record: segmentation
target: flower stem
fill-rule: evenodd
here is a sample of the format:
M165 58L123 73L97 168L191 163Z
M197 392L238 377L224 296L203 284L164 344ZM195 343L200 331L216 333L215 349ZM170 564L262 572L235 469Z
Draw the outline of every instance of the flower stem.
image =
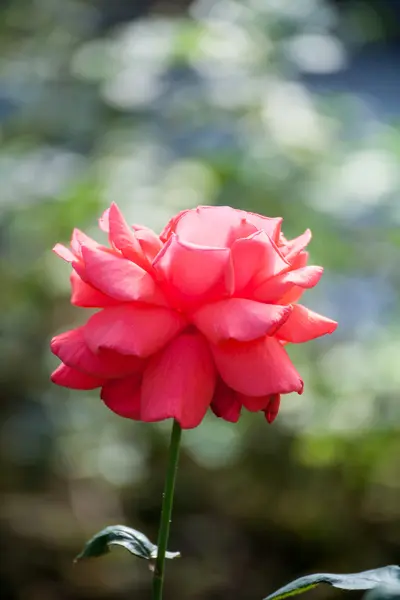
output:
M181 428L178 422L174 419L170 441L168 463L164 491L157 545L158 547L158 552L154 570L152 592L152 600L162 600L162 594L164 577L165 555L167 548L171 520L174 492L178 463L181 435Z

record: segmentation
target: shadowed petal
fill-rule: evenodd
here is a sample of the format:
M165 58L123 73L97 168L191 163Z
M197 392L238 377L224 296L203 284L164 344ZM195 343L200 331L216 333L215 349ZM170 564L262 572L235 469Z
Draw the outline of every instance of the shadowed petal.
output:
M112 350L124 354L146 357L158 351L184 328L187 323L184 317L175 311L162 307L133 304L107 308L93 315L86 324L83 331L85 340L88 346L96 354L100 348Z
M301 305L294 305L292 313L277 334L279 338L289 342L296 343L306 342L324 335L333 333L337 327L337 322L312 311Z
M71 303L76 306L88 308L101 308L109 306L113 306L121 302L104 294L82 280L80 276L75 271L71 271L70 280L72 290L71 299Z
M51 351L63 361L68 366L97 378L108 378L123 377L144 369L144 361L138 357L122 355L109 350L104 350L97 354L92 353L86 344L83 332L85 327L81 327L76 329L68 331L53 338L51 342Z
M162 352L151 358L143 376L141 403L141 420L146 421L157 421L169 418L175 418L183 428L193 428L199 425L204 417L213 397L216 377L215 368L206 340L199 334L183 333L168 344Z
M232 298L203 306L192 314L192 321L196 326L211 342L215 343L232 338L239 341L251 341L265 335L272 335L288 318L292 310L292 306L282 306L265 304L246 299L236 298Z
M236 423L239 420L242 408L242 404L239 399L239 395L226 385L221 378L218 378L212 402L211 403L211 409L216 416L222 418L227 421Z
M136 420L140 420L140 415L141 375L137 374L121 379L113 380L108 382L102 387L101 398L107 407L120 416Z
M83 390L91 390L100 387L104 384L105 380L104 378L99 378L93 377L87 374L74 369L66 365L62 364L51 374L51 381L58 385L72 389Z
M282 345L275 338L265 337L253 342L242 342L230 341L211 346L218 372L227 385L236 391L247 396L267 396L272 394L296 392L301 393L303 389L303 383L299 374L291 362L289 357Z
M112 203L108 213L109 229L109 234L110 242L121 252L124 257L140 266L146 270L150 265L150 264L143 252L142 248L133 231L126 222L121 212L116 204Z

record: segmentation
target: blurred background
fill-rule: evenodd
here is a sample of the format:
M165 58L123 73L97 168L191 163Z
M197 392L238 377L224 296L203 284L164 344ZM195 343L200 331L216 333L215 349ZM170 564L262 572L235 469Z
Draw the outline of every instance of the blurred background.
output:
M0 462L1 516L0 583L4 600L82 600L149 599L150 581L147 565L119 548L104 558L73 565L72 560L86 539L106 525L123 523L139 529L156 541L170 423L151 425L124 421L107 410L95 393L70 392L49 384L49 375L57 363L47 347L52 335L75 326L87 314L69 305L69 268L50 252L56 241L67 241L74 225L97 237L97 219L110 201L117 201L129 221L161 229L171 214L198 204L227 204L273 216L282 215L287 238L312 228L311 263L324 265L327 271L319 287L306 295L305 304L341 322L334 336L289 350L306 383L304 396L286 396L278 420L270 427L259 414L248 415L235 426L210 416L198 429L184 433L170 549L182 551L183 558L168 564L165 600L257 600L293 578L314 571L351 572L400 562L400 321L399 317L400 253L400 3L396 0L0 0ZM313 598L332 597L341 592L318 588Z

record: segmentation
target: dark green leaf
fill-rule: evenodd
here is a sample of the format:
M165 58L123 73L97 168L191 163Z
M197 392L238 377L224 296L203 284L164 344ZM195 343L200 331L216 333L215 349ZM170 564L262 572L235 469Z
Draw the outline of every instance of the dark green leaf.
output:
M111 545L118 545L124 547L131 553L141 558L152 561L157 557L157 546L152 543L143 533L128 527L121 525L116 525L107 527L93 536L85 545L82 551L76 556L75 561L76 562L84 558L97 557L101 556L109 552ZM166 551L166 558L171 559L181 556L179 552L170 552Z
M372 589L384 586L390 589L399 585L400 581L400 567L395 565L385 567L359 573L345 575L327 574L327 573L311 575L299 578L278 590L263 600L278 600L301 593L313 588L322 583L325 583L337 588L348 590L363 590Z

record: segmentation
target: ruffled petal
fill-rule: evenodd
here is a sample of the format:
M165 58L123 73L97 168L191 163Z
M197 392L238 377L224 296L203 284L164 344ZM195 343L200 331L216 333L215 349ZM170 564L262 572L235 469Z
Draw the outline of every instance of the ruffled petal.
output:
M113 380L108 382L102 387L101 398L106 406L115 413L120 416L136 420L140 420L141 376L137 374L121 379Z
M151 358L143 376L141 403L141 420L150 422L163 420L169 418L175 418L183 428L193 428L199 425L204 417L213 397L216 377L215 368L206 340L199 334L183 333L172 341L162 352Z
M85 326L83 332L86 343L91 350L96 353L101 349L108 349L122 354L146 357L158 351L182 330L187 324L185 318L175 311L162 307L132 304L107 308L93 315Z
M280 236L281 226L283 219L280 217L266 217L258 214L240 210L236 212L245 216L246 220L256 227L257 231L264 231L276 244L278 241Z
M292 290L295 285L303 289L308 289L314 287L319 281L323 273L323 268L318 266L308 266L299 269L280 274L262 283L252 291L252 298L260 302L272 303L277 302L288 292Z
M276 418L278 415L280 407L280 403L281 399L279 394L275 394L270 397L269 403L267 407L264 411L265 417L267 421L271 424Z
M71 297L71 303L75 306L87 308L101 308L109 306L114 306L120 303L119 301L104 294L82 280L80 276L75 271L71 271L70 280L72 290Z
M301 305L294 305L292 313L277 333L279 338L288 342L297 343L306 342L324 335L333 333L337 327L337 322L321 315Z
M153 264L157 273L164 281L166 292L171 301L178 304L202 303L227 296L232 290L232 279L229 275L230 259L230 249L223 248L201 247L181 241L174 233L158 255Z
M303 382L282 345L275 338L266 337L252 342L242 342L230 341L211 346L218 372L227 385L236 391L247 396L267 396L272 394L296 392L301 393L303 389Z
M98 250L82 246L82 254L84 261L84 273L73 264L74 269L78 272L82 279L96 288L105 294L115 299L122 301L139 301L162 305L166 303L161 291L150 274L136 264L110 251Z
M246 238L239 239L234 242L231 248L231 252L234 276L235 288L235 293L242 291L251 281L255 287L261 281L268 279L289 268L289 264L284 258L275 244L263 230L256 233Z
M94 377L63 364L62 364L51 374L51 381L58 385L72 389L83 390L91 390L100 387L105 383L105 379Z
M226 385L221 378L218 378L212 402L211 403L211 409L216 416L222 418L227 421L236 423L239 419L241 414L242 404L239 399L239 395Z
M150 264L143 252L142 248L133 231L126 222L121 212L116 204L112 203L110 207L108 215L109 223L109 235L110 241L114 247L120 251L125 258L135 263L146 270L150 265Z
M304 233L297 237L292 240L286 242L282 249L282 253L288 261L292 264L298 256L310 242L312 238L312 233L308 228Z
M265 335L272 335L288 318L292 310L292 306L271 305L240 298L231 298L203 306L192 314L191 319L196 326L211 342L216 343L224 340L233 339L240 341L251 341Z
M161 238L167 240L175 233L182 241L203 246L217 248L228 248L234 241L240 237L246 237L251 234L256 232L257 228L247 219L247 214L243 211L239 211L227 206L201 206L195 209L184 211L175 217L167 226L163 232Z
M123 377L133 373L142 371L144 368L144 360L134 356L128 356L119 354L109 350L103 350L95 355L88 347L85 341L84 334L84 326L76 329L68 331L53 338L51 342L51 351L57 356L68 366L97 378L110 378Z

